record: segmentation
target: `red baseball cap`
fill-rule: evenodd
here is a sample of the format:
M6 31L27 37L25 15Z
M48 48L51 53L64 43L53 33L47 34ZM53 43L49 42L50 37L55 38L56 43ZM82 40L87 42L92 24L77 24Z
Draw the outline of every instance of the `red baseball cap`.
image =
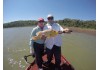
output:
M42 18L40 18L39 17L38 22L44 22L44 19Z

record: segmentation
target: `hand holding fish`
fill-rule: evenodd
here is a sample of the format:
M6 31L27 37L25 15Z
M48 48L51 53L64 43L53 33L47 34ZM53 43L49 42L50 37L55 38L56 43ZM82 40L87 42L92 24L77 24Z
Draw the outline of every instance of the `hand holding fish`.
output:
M31 38L34 40L42 39L45 40L47 38L53 37L59 34L66 33L71 33L72 31L67 28L62 31L57 31L52 29L41 31L40 31L35 34L37 35Z
M43 40L47 39L46 38L45 34L42 34L41 39Z
M62 30L64 31L58 31L59 34L66 33L71 33L73 31L67 28L64 29Z

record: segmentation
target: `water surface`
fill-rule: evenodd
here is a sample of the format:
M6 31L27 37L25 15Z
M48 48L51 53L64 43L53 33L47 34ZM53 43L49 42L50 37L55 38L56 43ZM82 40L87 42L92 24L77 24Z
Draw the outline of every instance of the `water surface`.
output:
M62 35L63 41L62 49L62 53L73 66L75 69L76 70L96 70L96 37L94 36L82 33L78 33L74 32L70 34L66 34ZM25 69L28 65L24 60L23 56L29 54L29 44L30 34L33 27L20 27L16 28L5 28L3 31L3 65L4 70L25 70ZM32 58L30 58L30 63L32 60Z

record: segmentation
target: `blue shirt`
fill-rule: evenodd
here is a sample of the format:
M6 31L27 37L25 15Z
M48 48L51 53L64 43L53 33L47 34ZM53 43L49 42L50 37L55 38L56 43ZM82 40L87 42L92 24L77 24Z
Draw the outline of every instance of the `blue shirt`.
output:
M33 29L31 33L30 44L29 42L30 47L32 47L34 42L41 44L45 43L43 42L45 41L41 39L35 40L32 39L33 36L36 36L36 33L40 31L44 31L38 26L34 28Z

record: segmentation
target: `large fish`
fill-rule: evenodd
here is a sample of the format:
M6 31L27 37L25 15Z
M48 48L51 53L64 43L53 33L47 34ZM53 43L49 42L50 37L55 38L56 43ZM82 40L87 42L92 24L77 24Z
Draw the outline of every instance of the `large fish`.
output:
M62 32L60 32L52 29L41 31L37 32L35 37L34 35L32 38L34 40L42 39L41 38L43 34L44 36L45 34L46 38L54 37L59 34L66 33L68 33L73 32L67 28L65 28L65 30L64 28Z

